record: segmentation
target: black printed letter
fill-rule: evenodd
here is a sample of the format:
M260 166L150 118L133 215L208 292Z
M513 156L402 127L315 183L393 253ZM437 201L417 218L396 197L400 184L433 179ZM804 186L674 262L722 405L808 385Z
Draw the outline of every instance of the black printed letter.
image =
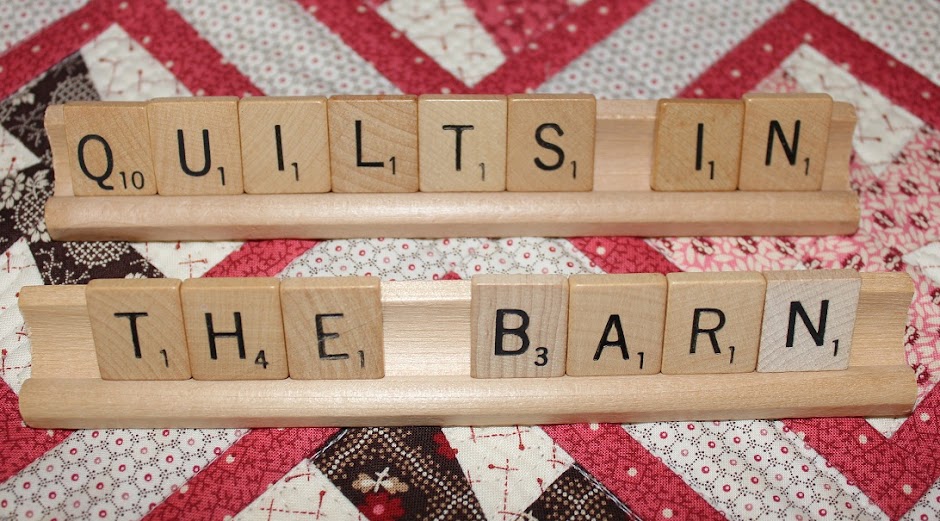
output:
M612 314L609 318L604 330L602 337L599 343L595 354L592 360L599 361L605 347L620 347L623 360L629 360L626 340L623 331L620 316L616 314ZM616 329L617 338L613 340L608 340L612 329Z
M708 335L714 351L717 355L721 353L719 344L717 338L716 332L723 328L725 324L725 315L720 309L710 308L696 308L694 311L691 341L690 346L690 354L696 354L697 339L700 334L704 333ZM718 316L718 323L716 327L709 329L701 329L700 324L701 314L710 313Z
M530 343L526 330L529 325L529 316L525 311L517 309L498 309L496 312L496 324L495 355L499 356L520 355L526 352L529 347ZM514 350L506 350L503 346L503 340L506 335L514 335L521 339L521 348ZM521 318L521 326L514 328L507 328L504 323L506 315L514 315Z

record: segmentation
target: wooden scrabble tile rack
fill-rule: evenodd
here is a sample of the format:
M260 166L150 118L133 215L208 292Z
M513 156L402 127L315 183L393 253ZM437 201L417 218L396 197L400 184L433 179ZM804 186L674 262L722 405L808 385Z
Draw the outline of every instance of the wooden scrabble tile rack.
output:
M55 240L119 240L148 241L270 239L274 238L437 237L628 235L641 236L738 235L847 235L857 230L859 215L857 195L849 187L849 161L856 118L853 106L842 102L833 103L821 190L793 192L781 191L660 192L650 190L657 102L642 100L597 100L593 190L584 192L507 192L324 193L209 195L75 196L70 172L64 106L56 105L47 110L45 123L53 153L55 192L46 204L46 226Z
M118 381L101 379L84 286L46 286L22 288L19 305L30 329L32 344L32 377L25 382L20 395L20 410L27 425L42 428L250 427L396 425L490 425L770 418L830 416L896 416L911 412L918 387L904 356L903 334L914 285L905 273L861 274L856 320L847 370L805 372L756 372L721 374L642 374L623 376L563 376L548 378L471 378L471 281L384 282L381 293L384 347L384 378L366 380Z

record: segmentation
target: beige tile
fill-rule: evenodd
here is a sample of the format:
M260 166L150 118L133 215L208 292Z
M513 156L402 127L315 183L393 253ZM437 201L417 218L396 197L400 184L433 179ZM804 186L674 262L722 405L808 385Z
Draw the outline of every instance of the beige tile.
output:
M331 155L332 190L336 192L417 192L419 187L418 166L418 112L416 95L383 95L379 96L334 96L329 99L328 108Z
M180 281L173 279L98 279L89 282L85 290L88 311L101 378L105 380L186 380L191 376L180 301Z
M575 376L656 374L660 371L667 291L665 277L660 274L636 274L606 275L574 275L569 278L567 375Z
M479 275L471 279L471 375L476 378L539 377L562 376L565 371L565 362L567 323L568 283L563 275Z
M596 116L596 102L593 95L520 94L509 96L508 122L507 189L511 191L590 191L593 187L594 155Z
M323 193L331 190L327 109L327 99L323 97L262 97L246 97L238 103L244 185L245 192L252 194L279 193Z
M754 371L758 354L765 289L765 281L759 272L722 272L718 273L671 273L667 275L668 293L662 367L662 372L666 374L740 373Z
M320 277L314 278L292 278L281 281L281 303L284 322L291 379L371 379L384 377L384 359L383 328L380 279L370 277Z
M193 378L201 380L239 380L282 379L289 376L280 304L278 280L273 278L202 278L183 281L181 295Z
M740 100L693 100L665 99L658 102L657 115L654 137L654 156L651 181L651 188L660 191L732 191L737 188L739 168L741 138L743 125L744 105Z
M136 102L69 102L64 107L65 129L73 191L78 196L99 196L151 195L156 194L157 186L151 155L147 110L147 104Z
M861 283L860 275L853 270L821 270L817 271L794 271L766 272L767 290L760 350L757 371L764 372L842 370L848 367Z
M741 152L739 189L754 191L813 191L821 189L828 145L833 101L828 94L749 94L742 97L745 104L744 129Z
M421 95L419 99L419 136L420 190L426 192L505 191L507 108L507 96L489 95Z
M157 192L162 195L222 195L243 193L243 185L238 114L238 97L197 97L193 98L164 98L151 100L148 105L148 113L153 161L157 179Z

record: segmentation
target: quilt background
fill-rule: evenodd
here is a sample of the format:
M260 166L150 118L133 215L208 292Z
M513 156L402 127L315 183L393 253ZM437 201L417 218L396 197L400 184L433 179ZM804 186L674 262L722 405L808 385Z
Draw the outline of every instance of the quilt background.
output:
M211 2L206 0L17 0L0 3L0 429L0 519L481 519L503 521L517 519L940 519L940 344L940 4L934 1L769 0L757 2L674 0L509 0L304 0ZM370 274L389 280L467 278L476 273L611 273L842 267L868 271L905 271L916 281L905 344L921 393L910 418L799 420L466 428L40 431L22 425L16 395L30 372L30 342L16 303L18 289L29 284L76 284L102 277L308 276ZM612 237L407 240L397 239L207 243L51 242L41 215L52 188L51 157L41 121L46 105L80 99L137 100L180 95L289 95L349 93L590 92L605 98L734 97L752 91L823 91L857 106L859 118L852 164L852 185L861 198L862 220L858 233L849 237L634 238Z

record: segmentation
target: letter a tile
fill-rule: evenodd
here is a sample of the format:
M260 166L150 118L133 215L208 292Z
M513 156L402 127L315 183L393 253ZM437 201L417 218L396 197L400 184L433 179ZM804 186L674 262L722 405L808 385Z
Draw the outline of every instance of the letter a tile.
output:
M89 282L85 290L87 306L101 377L105 380L184 380L190 378L190 366L180 300L180 281L173 279L97 279Z
M567 94L563 95L543 94L522 94L508 96L507 190L521 192L568 191L592 191L593 185L596 114L596 101L594 95Z
M157 192L162 195L226 195L243 193L243 184L238 113L238 97L196 97L192 98L168 98L151 100L148 106L151 145L157 179Z
M313 278L292 278L281 281L281 299L289 361L290 377L294 379L367 379L382 378L384 374L383 322L380 279L372 277L317 277Z
M273 278L203 278L185 280L182 285L181 294L193 378L199 380L244 380L283 379L288 376L288 363L285 347L278 280Z
M566 374L573 376L655 374L660 371L667 290L665 277L660 274L636 274L606 275L574 275L569 278L569 301L567 367Z
M763 273L767 283L767 290L760 350L757 371L764 372L843 370L848 367L862 277L853 270L820 270L816 271L788 271Z
M662 366L663 374L741 373L754 371L759 348L762 311L765 293L765 281L759 272L722 272L718 273L667 273L668 295Z
M478 275L471 280L471 376L475 378L539 377L563 376L565 370L567 336L568 282L563 275Z
M659 100L654 138L654 156L651 180L651 187L658 191L732 191L737 189L744 106L740 100L670 100Z
M833 101L828 94L749 94L742 97L745 104L744 128L741 150L739 189L753 191L815 191L821 189L827 153Z

